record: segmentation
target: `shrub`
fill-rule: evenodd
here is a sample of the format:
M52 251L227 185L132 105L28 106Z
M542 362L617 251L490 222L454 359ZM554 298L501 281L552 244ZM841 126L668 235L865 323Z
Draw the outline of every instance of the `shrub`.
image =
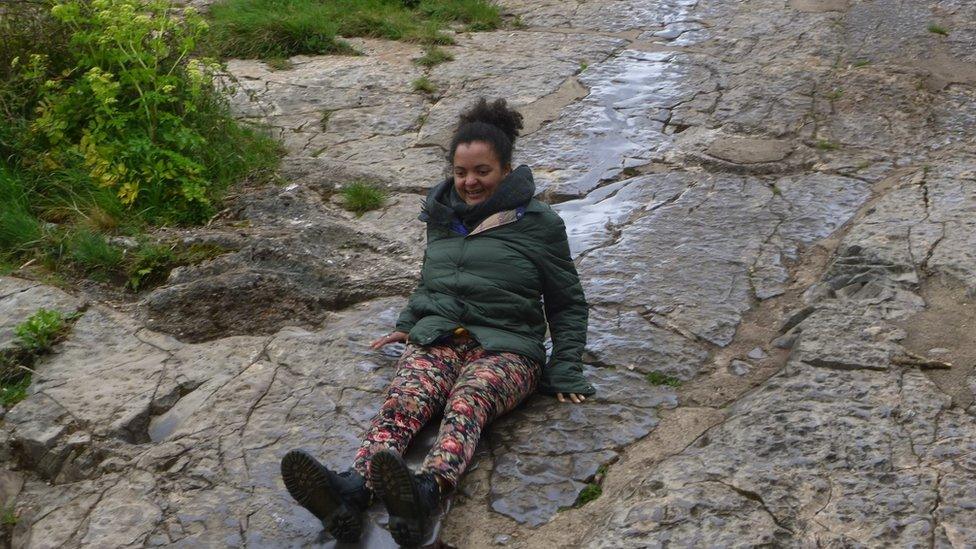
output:
M56 59L48 53L65 44L22 45L24 54L11 58L4 99L6 110L20 113L20 130L4 136L3 144L19 162L17 167L38 174L57 174L68 180L83 174L88 186L112 189L120 203L152 222L198 223L213 214L213 202L232 179L245 175L234 156L256 159L267 155L267 144L254 145L258 137L232 120L224 98L214 91L214 76L220 68L210 60L188 59L208 27L205 21L189 7L178 18L167 0L53 0L48 24L68 47ZM22 17L47 17L36 13ZM262 169L268 161L257 161Z
M344 187L340 192L343 198L343 207L348 210L356 213L360 215L368 211L378 209L384 205L386 198L386 194L383 190L365 182L354 182Z
M121 249L108 243L103 233L137 235L152 224L196 224L210 219L227 186L242 179L257 180L271 178L281 153L279 145L252 127L237 123L217 82L219 67L213 60L191 58L208 25L192 8L178 12L167 0L54 0L5 5L0 23L0 114L6 123L0 125L0 265L34 259L51 268L69 267L71 271L99 278L122 271L126 259Z

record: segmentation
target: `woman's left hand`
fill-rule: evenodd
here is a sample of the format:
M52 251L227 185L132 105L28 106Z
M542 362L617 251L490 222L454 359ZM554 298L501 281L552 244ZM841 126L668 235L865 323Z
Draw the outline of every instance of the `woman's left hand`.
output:
M567 393L557 393L556 395L558 402L570 402L579 404L586 400L586 396L581 394Z

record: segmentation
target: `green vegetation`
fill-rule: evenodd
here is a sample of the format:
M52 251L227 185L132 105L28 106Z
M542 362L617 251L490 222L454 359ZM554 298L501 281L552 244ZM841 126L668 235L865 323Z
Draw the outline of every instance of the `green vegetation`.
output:
M354 212L360 215L368 211L377 209L383 206L387 197L386 193L381 189L366 182L358 181L347 185L341 189L340 193L343 198L343 207L347 210Z
M832 102L840 99L844 94L843 90L839 88L836 88L825 94L825 96L828 100Z
M412 87L414 91L420 92L428 94L434 94L437 89L435 85L425 76L415 79L412 83Z
M871 60L867 59L857 59L859 60L855 60L852 64L853 67L858 68L870 65L871 64Z
M602 487L598 484L594 483L590 483L581 490L573 507L580 507L585 504L598 498L602 493Z
M580 63L578 72L582 72L586 70L588 67L588 63L584 62L581 61Z
M156 243L145 243L132 254L132 258L125 270L126 286L135 291L160 284L165 281L172 269L182 265L193 265L213 258L226 252L222 247L210 244L193 244L185 247Z
M678 387L681 383L680 379L660 372L653 371L645 374L645 380L652 385L661 386Z
M271 70L276 71L281 71L293 69L293 65L289 59L285 57L275 57L264 60L265 62Z
M589 479L587 483L578 494L576 499L572 505L561 507L557 510L561 512L571 509L576 509L598 498L602 495L602 484L605 478L609 468L609 464L605 463L600 465L594 475Z
M327 110L322 112L322 115L320 121L320 127L323 132L327 131L328 124L333 112L332 110Z
M499 8L486 0L423 0L419 2L404 2L387 0L224 0L211 6L212 29L208 44L217 55L241 58L263 58L286 57L301 54L351 54L355 51L338 37L368 37L410 41L429 45L453 43L453 39L441 31L450 24L463 24L470 32L496 29L501 21Z
M10 527L14 526L18 523L19 519L13 504L3 507L0 513L0 525Z
M829 151L840 149L840 145L831 141L824 139L820 139L816 141L815 146L818 150Z
M65 317L60 311L41 308L26 320L15 327L14 332L23 348L36 352L48 351L65 326Z
M65 315L60 311L41 308L13 329L17 340L12 348L0 351L0 406L9 407L26 397L26 391L30 384L33 365L38 357L50 351L51 347L64 338L78 315Z
M228 186L242 180L265 180L272 176L281 152L276 142L233 119L225 96L215 90L214 79L219 67L213 60L191 58L209 25L191 9L178 12L167 0L54 0L12 4L0 17L0 116L6 122L0 125L0 270L7 272L25 266L102 280L121 279L133 264L132 256L112 241L115 236L138 236L155 225L193 225L209 220Z
M437 47L427 47L423 56L414 60L418 64L426 67L430 67L449 61L453 60L453 56L449 53Z
M937 34L943 36L948 36L949 32L946 28L936 23L932 23L927 26L927 30L932 33Z

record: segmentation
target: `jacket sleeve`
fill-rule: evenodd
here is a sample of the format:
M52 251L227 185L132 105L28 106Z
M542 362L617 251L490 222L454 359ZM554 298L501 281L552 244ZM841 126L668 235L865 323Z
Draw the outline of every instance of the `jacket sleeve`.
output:
M420 280L408 299L408 303L401 312L396 322L395 330L407 333L409 333L419 319L416 306L418 298L422 293L426 291L423 278L423 267L426 263L427 254L425 249L424 257L422 264Z
M546 316L553 345L551 357L543 371L538 391L546 394L571 393L594 395L595 389L583 376L581 358L586 342L588 309L578 274L570 253L564 222L557 214L552 213L546 243L542 250L543 297Z

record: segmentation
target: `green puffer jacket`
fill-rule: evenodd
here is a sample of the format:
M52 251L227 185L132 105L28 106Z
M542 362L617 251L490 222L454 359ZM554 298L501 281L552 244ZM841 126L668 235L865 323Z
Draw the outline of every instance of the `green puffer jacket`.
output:
M544 368L538 390L546 394L573 393L592 395L595 391L582 374L581 357L586 341L588 309L576 269L571 257L563 220L547 205L532 198L525 206L492 214L465 235L466 229L455 217L451 223L436 223L431 218L454 216L438 199L454 185L449 178L428 193L425 211L436 214L428 217L427 242L420 282L398 319L396 330L409 333L409 342L426 346L459 327L465 328L486 350L516 352L544 364L546 355L544 344L547 319L553 343L552 357ZM522 165L507 177L526 178L534 186L530 170Z

